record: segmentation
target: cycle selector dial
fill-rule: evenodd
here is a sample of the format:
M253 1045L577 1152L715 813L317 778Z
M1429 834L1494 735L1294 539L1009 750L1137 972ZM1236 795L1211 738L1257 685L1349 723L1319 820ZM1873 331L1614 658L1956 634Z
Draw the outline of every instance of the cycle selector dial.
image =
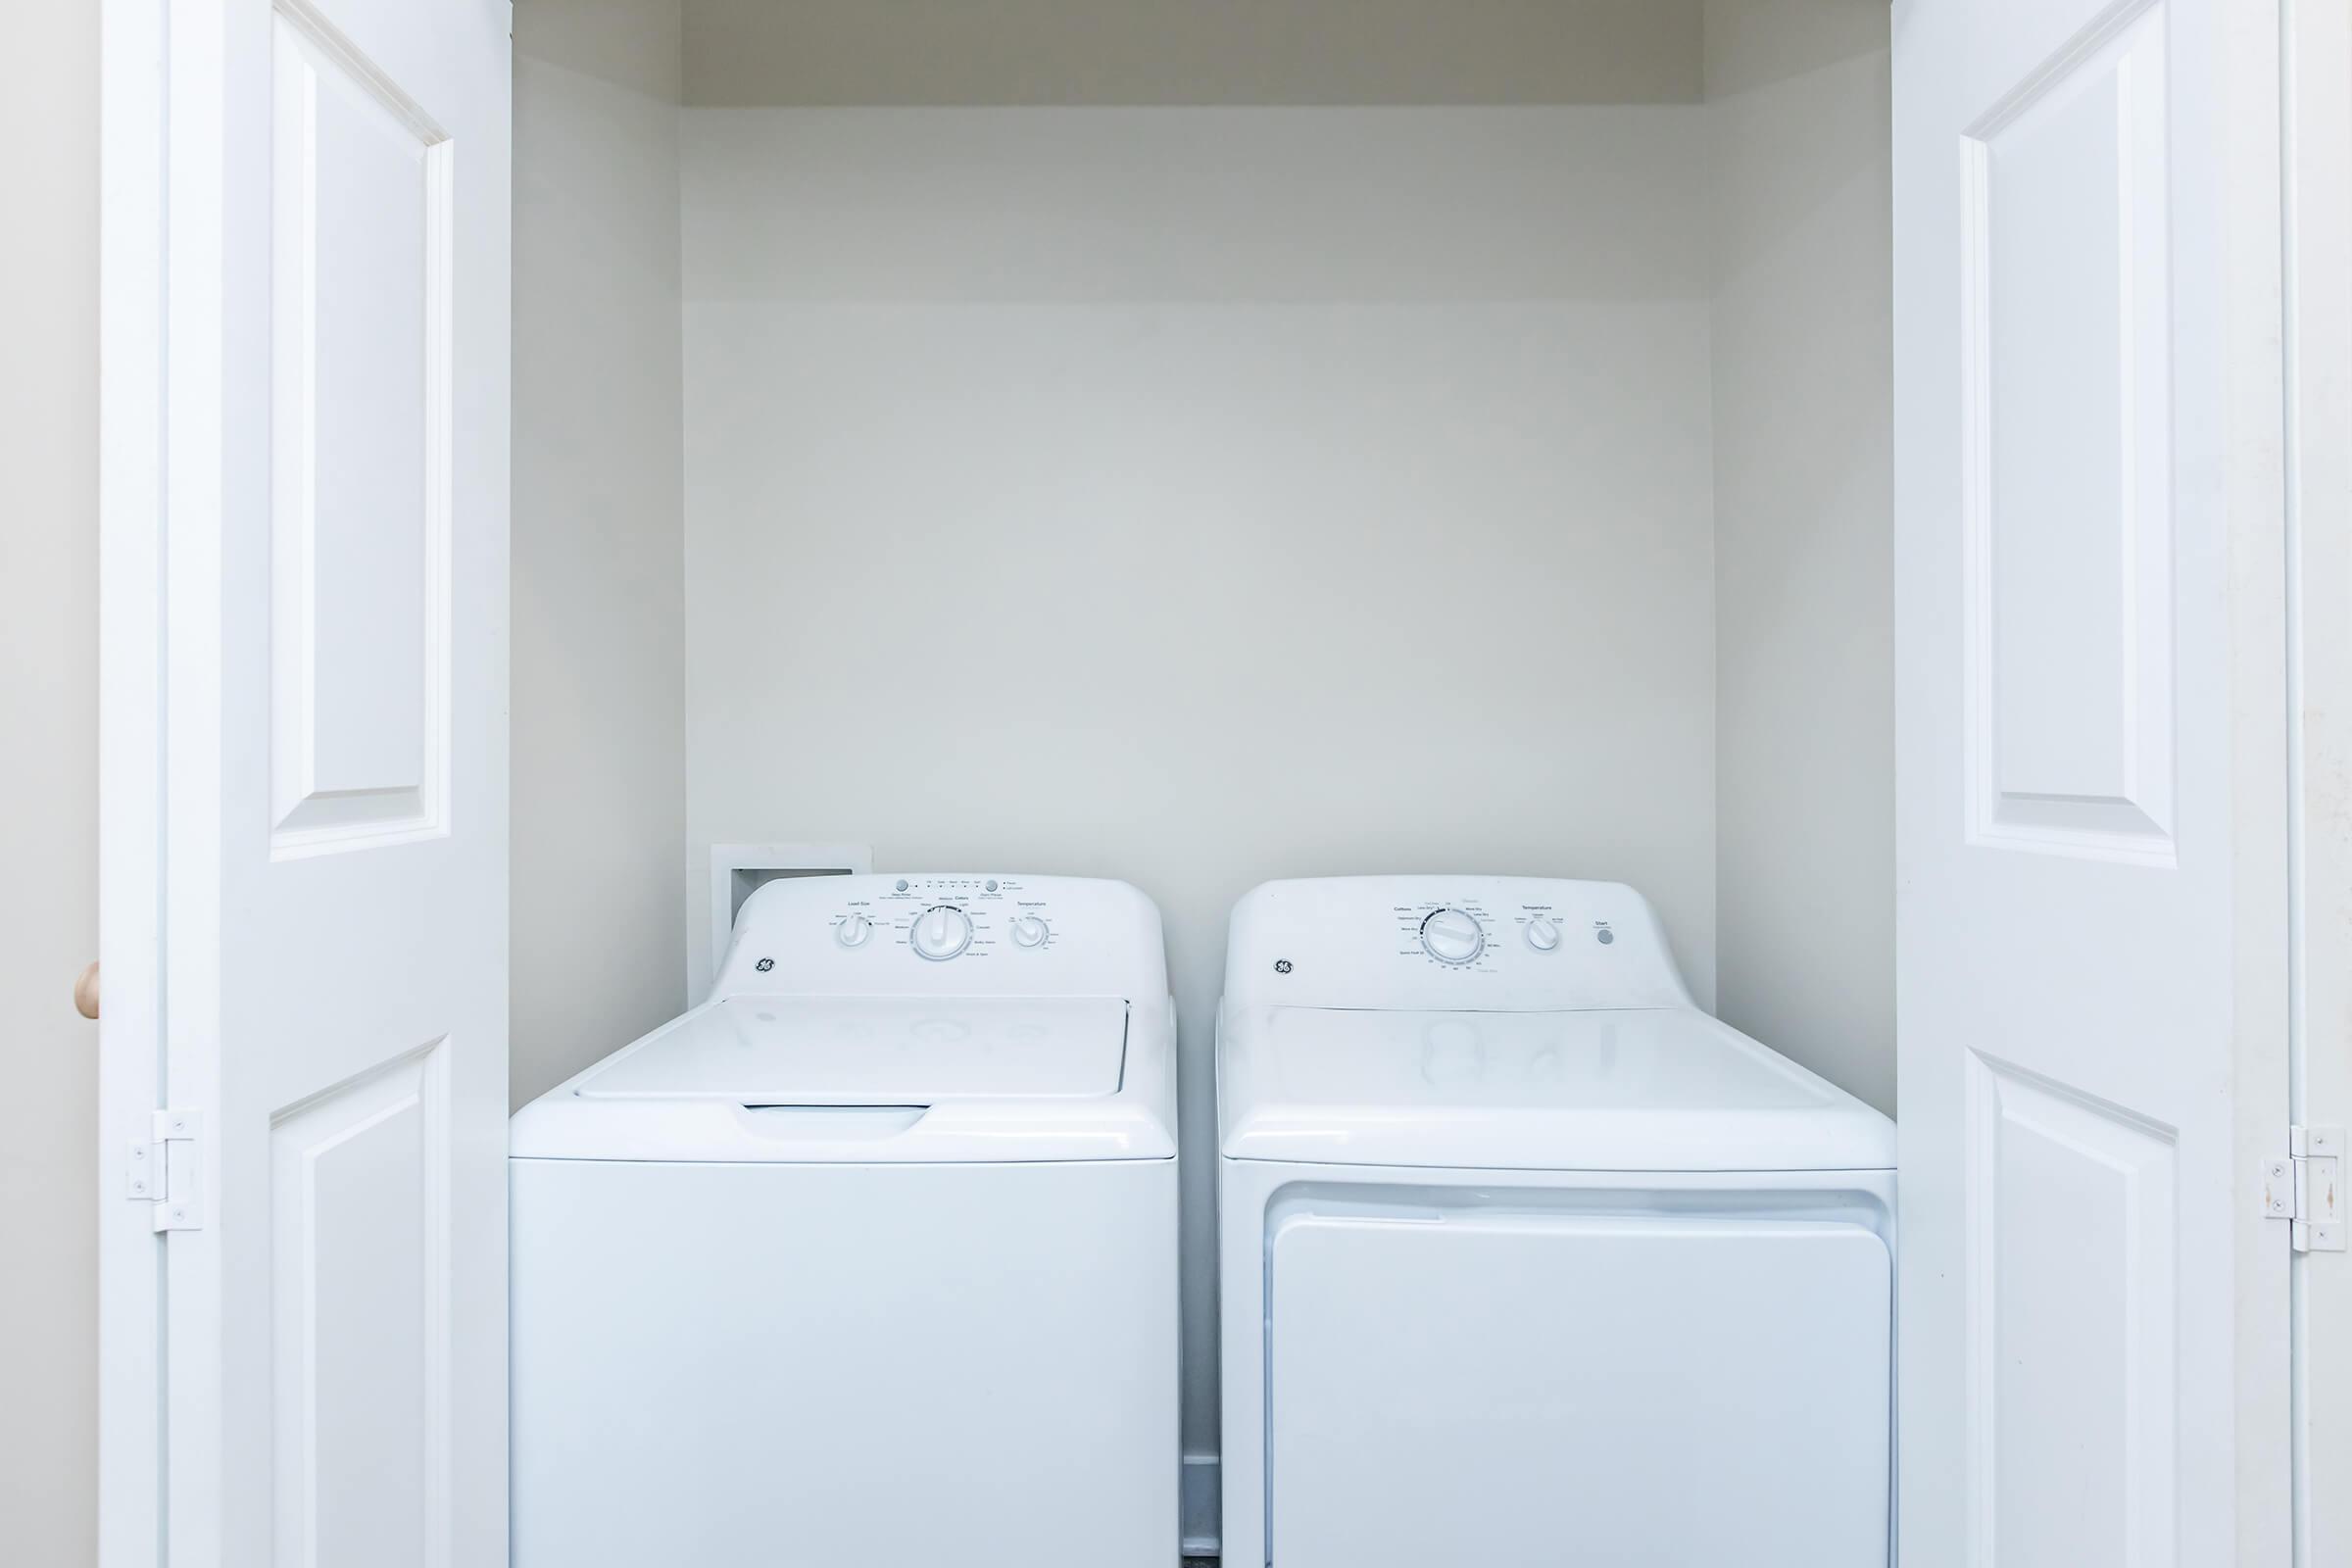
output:
M1459 908L1443 907L1426 916L1420 928L1420 940L1425 952L1439 961L1452 965L1470 964L1482 955L1485 944L1485 931L1476 917Z
M969 947L974 933L971 919L960 907L943 905L926 908L914 921L909 932L909 945L919 957L934 961L944 961L957 956Z

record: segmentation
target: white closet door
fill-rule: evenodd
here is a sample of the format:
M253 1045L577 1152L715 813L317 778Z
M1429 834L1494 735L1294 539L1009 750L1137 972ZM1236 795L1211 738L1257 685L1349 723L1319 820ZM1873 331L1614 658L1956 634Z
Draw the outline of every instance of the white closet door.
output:
M2283 1564L2287 1514L2286 1228L2259 1214L2255 1157L2282 1149L2287 1118L2283 513L2279 477L2278 15L2238 0L1897 0L1894 20L1900 1181L1900 1535L1905 1567Z
M109 1412L137 1414L138 1378L153 1382L146 1440L109 1446L106 1479L110 1525L108 1563L486 1568L506 1560L505 1237L510 5L499 0L107 0L109 378L155 394L107 404L108 792L109 888L153 889L109 910L110 978L108 1144L128 1166L155 1140L145 1199L119 1188L108 1205L108 1302ZM135 1229L146 1229L161 1286L137 1311Z

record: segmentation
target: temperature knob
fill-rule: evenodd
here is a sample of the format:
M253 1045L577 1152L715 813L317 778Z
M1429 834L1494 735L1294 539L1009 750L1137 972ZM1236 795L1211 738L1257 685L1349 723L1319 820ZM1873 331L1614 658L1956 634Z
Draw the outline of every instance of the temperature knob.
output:
M872 929L870 920L863 914L853 912L844 915L835 928L836 940L841 947L853 949L862 946L870 937Z
M1467 964L1478 958L1483 952L1485 941L1484 929L1474 916L1458 908L1446 907L1434 911L1424 919L1420 931L1422 945L1430 956L1447 964Z
M951 906L934 906L924 910L915 920L909 932L909 945L918 956L928 960L943 961L956 957L971 944L973 929L969 916L960 908Z
M1034 949L1044 945L1050 934L1050 928L1045 918L1035 915L1023 915L1013 920L1009 932L1015 944L1021 948Z
M1544 916L1538 915L1529 919L1525 928L1526 940L1531 948L1540 952L1549 952L1556 949L1561 939L1561 931L1556 921Z

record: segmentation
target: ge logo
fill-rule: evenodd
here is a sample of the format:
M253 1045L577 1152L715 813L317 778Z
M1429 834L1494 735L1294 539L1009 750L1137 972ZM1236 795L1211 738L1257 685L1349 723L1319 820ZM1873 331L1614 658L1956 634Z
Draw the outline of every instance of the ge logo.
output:
M774 960L770 957L762 957L757 961L755 968L760 972L768 972L774 968Z
M1287 974L1292 972L1294 967L1291 960L1284 958L1275 960L1274 968L1278 974Z

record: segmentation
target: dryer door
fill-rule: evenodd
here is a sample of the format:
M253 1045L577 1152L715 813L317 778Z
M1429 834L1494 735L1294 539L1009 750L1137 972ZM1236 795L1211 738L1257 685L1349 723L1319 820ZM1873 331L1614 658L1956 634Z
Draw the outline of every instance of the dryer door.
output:
M1659 1568L1885 1568L1888 1550L1890 1255L1880 1236L1860 1225L1789 1218L1423 1210L1413 1213L1298 1213L1281 1224L1270 1242L1269 1448L1271 1558L1283 1568L1420 1568L1448 1561L1496 1568L1572 1563L1655 1565Z

